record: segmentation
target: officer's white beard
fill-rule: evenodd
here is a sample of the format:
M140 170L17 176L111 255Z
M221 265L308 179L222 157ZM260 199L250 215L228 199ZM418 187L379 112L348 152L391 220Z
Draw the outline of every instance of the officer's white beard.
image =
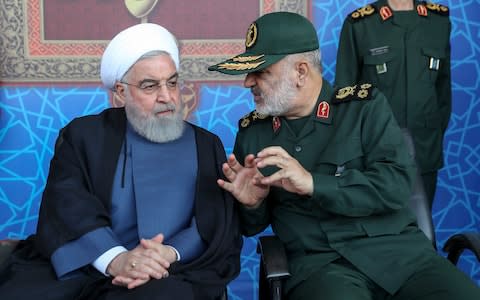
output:
M127 118L135 131L142 136L153 142L159 143L166 142L178 139L182 135L185 124L183 118L183 105L179 105L182 107L177 107L172 103L162 104L156 103L152 112L148 113L143 110L141 106L131 99L131 95L127 95L125 103L125 107ZM155 114L166 110L174 110L174 114L166 116L158 116Z
M295 96L296 92L296 87L294 81L290 80L286 74L289 74L286 67L289 67L289 65L285 63L285 68L283 68L282 73L280 80L276 82L272 88L270 93L268 94L261 90L259 90L261 98L263 99L263 103L256 106L256 111L262 114L272 116L279 116L284 115L292 108L293 104L293 100ZM258 88L257 86L252 89Z

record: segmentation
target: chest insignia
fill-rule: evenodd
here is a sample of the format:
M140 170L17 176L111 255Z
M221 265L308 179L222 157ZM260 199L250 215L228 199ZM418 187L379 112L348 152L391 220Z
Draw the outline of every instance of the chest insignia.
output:
M371 15L374 14L376 8L371 5L367 5L363 7L356 10L350 14L350 19L354 21L356 21Z
M323 101L318 105L317 109L317 113L316 114L317 118L326 119L328 119L330 110L330 106L328 102L324 101Z
M388 6L384 6L380 8L380 12L379 12L382 19L384 21L390 18L393 14L391 10Z
M371 97L373 86L369 83L365 83L361 84L358 84L354 86L349 86L338 89L333 98L331 102L335 104L342 103L354 100L369 100Z
M245 128L249 126L256 121L265 119L269 116L258 113L256 110L255 110L250 113L242 117L239 121L239 127L241 128Z

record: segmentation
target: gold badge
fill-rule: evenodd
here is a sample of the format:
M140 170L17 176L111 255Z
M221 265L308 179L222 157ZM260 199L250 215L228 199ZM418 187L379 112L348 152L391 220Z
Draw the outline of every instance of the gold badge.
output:
M241 122L241 126L243 127L247 127L250 123L250 120L247 118L243 118Z
M261 61L257 63L223 63L218 65L219 70L220 69L233 70L239 71L240 70L248 70L253 69L264 63L266 61Z
M249 62L257 60L263 57L265 55L261 54L263 55L253 56L239 56L232 58L232 61L237 62Z
M371 5L367 5L367 6L361 8L356 10L356 11L351 14L351 17L355 19L358 18L367 16L373 14L375 10Z
M249 48L253 46L256 41L257 37L257 30L256 23L252 23L249 28L246 35L246 39L245 44L246 48Z
M346 86L348 87L341 88L338 92L336 96L337 99L343 99L351 95L355 95L354 94L356 87L357 86Z

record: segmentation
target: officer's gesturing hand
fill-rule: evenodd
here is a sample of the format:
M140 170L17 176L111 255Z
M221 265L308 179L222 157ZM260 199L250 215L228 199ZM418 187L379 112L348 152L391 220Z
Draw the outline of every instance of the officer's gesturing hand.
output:
M239 163L232 153L228 158L227 162L223 164L222 169L227 181L220 179L216 180L219 186L230 192L237 200L246 206L252 208L258 207L269 192L269 186L261 183L263 176L259 171L255 163L255 158L252 154L245 156L244 167Z
M268 166L275 166L281 169L270 176L261 178L259 183L270 186L271 185L280 187L290 192L298 194L311 196L313 193L313 179L311 173L304 169L302 165L294 158L289 155L282 147L274 146L265 148L256 155L255 163L258 168L262 168Z

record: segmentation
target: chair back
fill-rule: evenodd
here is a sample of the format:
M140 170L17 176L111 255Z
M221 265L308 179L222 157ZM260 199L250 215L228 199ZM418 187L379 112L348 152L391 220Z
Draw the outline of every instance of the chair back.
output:
M436 249L436 241L432 215L431 208L426 197L425 193L413 193L413 194L410 200L410 206L417 218L417 222L419 227L432 242ZM421 181L420 181L415 184L421 184Z

